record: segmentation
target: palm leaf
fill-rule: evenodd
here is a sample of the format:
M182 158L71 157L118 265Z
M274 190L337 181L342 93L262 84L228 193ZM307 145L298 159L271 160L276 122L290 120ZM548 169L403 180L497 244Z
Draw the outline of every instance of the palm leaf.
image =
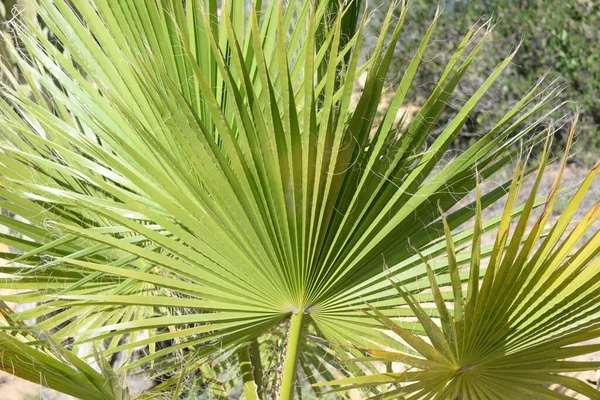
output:
M517 168L490 258L481 281L479 272L482 265L481 234L474 234L472 245L468 252L471 260L466 296L458 277L442 285L428 269L432 292L439 317L423 308L422 301L394 283L402 297L404 304L408 304L425 330L420 334L400 325L398 320L372 308L375 317L403 340L404 351L366 350L373 356L356 360L362 362L400 362L413 368L403 372L393 372L336 380L327 384L343 390L366 386L379 386L378 398L486 398L490 399L519 398L573 398L547 389L549 385L557 385L592 399L600 398L600 393L586 383L561 374L600 368L600 362L573 360L573 358L599 351L599 301L600 247L599 232L582 242L600 213L600 203L594 204L577 223L572 219L600 168L599 162L579 186L564 211L543 236L544 227L549 221L567 159L566 154L541 214L535 220L532 211L548 154L549 141L523 212L512 230L510 216L524 181L522 173ZM449 234L446 255L452 275L457 271L453 238ZM480 233L482 224L481 205L478 199L475 230ZM535 221L529 233L524 234L531 220Z
M0 361L1 369L24 379L32 381L78 398L124 400L129 398L129 394L124 387L124 383L118 378L102 359L98 358L100 373L70 351L64 348L51 338L47 340L40 342L20 324L12 320L8 315L12 311L4 302L0 302L0 345L2 349L2 356ZM12 334L6 331L15 329L22 330L23 333Z
M512 159L517 142L534 143L541 139L545 108L560 88L536 85L468 151L447 163L443 158L472 111L512 59L512 55L502 62L436 138L431 135L463 74L476 59L489 36L489 23L469 31L415 119L405 126L395 123L436 26L437 18L413 56L381 124L375 123L391 60L407 14L406 5L392 5L372 57L361 62L361 45L367 18L358 18L359 1L332 17L338 2L255 3L203 0L182 2L174 0L37 0L36 11L60 45L50 42L40 27L27 20L14 22L23 51L15 55L36 96L30 97L19 88L7 87L1 104L0 205L27 222L2 221L23 236L2 235L3 242L26 252L22 256L6 255L14 263L3 270L2 287L21 290L3 299L39 305L14 319L37 318L36 330L60 340L74 340L73 349L80 357L92 359L91 342L106 359L120 350L129 355L118 371L131 374L143 371L165 379L155 390L177 389L207 361L240 349L291 319L288 362L280 396L290 399L298 366L306 373L320 358L302 354L310 349L307 325L325 339L360 344L387 340L371 319L355 311L367 300L385 313L397 295L387 279L389 273L405 273L416 289L429 284L425 267L413 258L412 245L426 255L443 252L444 223L440 217L476 187L477 173L487 179ZM476 213L470 204L448 214L445 223L453 230ZM354 80L363 69L367 71L366 87L355 106L351 100ZM501 188L481 194L483 208L502 197ZM447 265L432 266L433 271L446 274ZM466 229L461 238L467 242L474 234ZM133 358L134 349L145 350ZM466 261L457 256L456 266Z

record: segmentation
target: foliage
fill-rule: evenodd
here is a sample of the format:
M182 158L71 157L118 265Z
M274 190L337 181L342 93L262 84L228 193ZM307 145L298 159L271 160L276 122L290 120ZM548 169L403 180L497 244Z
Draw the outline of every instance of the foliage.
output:
M64 349L51 338L45 339L41 345L31 333L27 332L22 324L11 320L10 316L11 310L4 302L0 302L0 329L13 328L19 326L24 333L10 334L0 330L0 347L2 351L2 356L0 360L0 368L5 371L24 379L39 383L45 386L52 387L59 391L82 399L101 400L108 398L122 400L128 399L128 393L105 360L98 358L102 375L85 362L78 358L72 353ZM35 347L29 345L34 342L38 342Z
M367 301L385 315L395 315L396 292L387 277L394 273L407 291L418 291L429 285L426 267L411 249L433 258L445 253L445 224L453 231L476 214L474 204L456 205L476 188L479 177L486 180L516 156L515 143L531 145L543 138L542 125L560 89L538 82L470 148L450 162L443 159L480 100L513 60L513 53L497 65L436 136L428 142L459 83L490 38L489 24L473 26L457 47L419 113L409 124L396 122L439 19L435 18L410 62L380 124L373 126L393 55L409 10L403 5L390 7L372 56L360 61L366 18L358 19L355 8L336 14L333 2L231 2L162 0L36 0L37 14L56 39L54 44L35 21L20 19L13 26L21 46L11 50L26 86L8 78L0 108L0 206L23 219L1 218L1 223L22 235L1 234L1 241L26 253L1 255L13 263L2 268L1 287L21 291L1 298L15 303L38 303L29 310L11 315L10 333L17 334L25 329L16 322L36 318L32 331L38 338L52 337L54 347L35 340L22 342L32 349L69 354L73 360L109 362L119 375L147 374L159 384L138 398L193 396L193 390L233 392L243 389L247 399L271 396L287 399L314 390L295 383L300 376L307 384L332 379L332 374L361 375L360 367L333 368L358 350L331 350L328 341L362 347L369 343L389 343L378 322L363 314ZM356 104L351 101L355 78L367 70L365 89ZM499 200L509 183L481 195L482 208ZM457 229L453 239L457 246L472 239L473 229ZM442 279L449 279L448 259L433 269ZM12 365L28 365L14 353L8 356ZM494 230L503 221L487 221L481 229ZM224 380L223 366L239 373ZM518 207L509 214L516 217L524 210ZM493 254L490 249L482 249L482 258Z
M449 229L446 236L451 281L440 283L429 266L430 260L424 259L435 304L433 309L416 294L411 294L395 284L402 297L402 306L411 308L425 331L416 334L371 306L373 315L398 337L398 343L390 346L392 350L366 350L372 356L354 362L400 362L412 368L402 372L390 372L329 382L341 386L340 390L364 386L377 385L384 388L378 399L414 398L483 399L571 398L553 391L546 386L556 384L592 399L600 399L600 392L578 379L559 374L600 368L599 361L574 361L570 358L600 351L600 317L600 231L578 246L600 213L600 201L596 202L581 220L572 224L572 219L600 169L599 161L578 188L567 207L549 229L545 228L549 221L567 159L566 155L542 211L530 231L525 234L534 208L536 194L547 162L547 146L533 186L512 234L510 216L524 182L525 164L516 170L488 265L481 262L481 205L478 201L472 245L466 251L470 261L468 285L464 291L456 260L462 255L456 250ZM478 279L480 269L485 270L482 282Z
M568 111L580 107L580 133L575 146L574 161L585 164L595 164L595 157L600 151L600 35L597 28L600 24L600 3L596 1L574 0L478 0L468 1L450 0L445 2L445 8L439 20L441 34L435 37L426 58L430 60L417 78L410 101L420 105L427 96L432 84L442 71L444 63L452 54L452 43L459 39L467 28L484 16L491 17L497 22L484 57L478 59L476 67L462 81L457 93L468 97L480 83L482 72L492 67L502 59L516 42L522 41L522 46L507 71L498 79L497 84L471 115L467 130L461 136L461 147L465 147L477 136L489 129L497 116L499 105L510 105L519 100L522 93L540 76L548 74L550 79L559 79L566 85L559 99L570 102L553 116L558 120ZM405 36L392 71L403 70L405 51L419 44L419 36L427 30L427 25L417 21L426 21L433 17L435 11L430 0L414 0L411 7L412 32ZM557 133L555 143L560 150L565 145L568 131L566 127ZM378 32L378 22L382 19L374 17L370 25L374 33Z

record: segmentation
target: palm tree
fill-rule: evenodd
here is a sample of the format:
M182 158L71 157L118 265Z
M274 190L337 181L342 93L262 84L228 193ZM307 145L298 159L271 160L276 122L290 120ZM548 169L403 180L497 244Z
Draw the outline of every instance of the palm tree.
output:
M474 203L456 206L481 180L491 177L519 152L517 144L532 145L545 137L541 125L559 86L537 84L467 151L451 160L444 157L475 107L512 59L512 54L496 68L435 138L431 134L457 85L489 37L489 22L470 29L412 122L396 121L435 29L436 18L408 63L392 100L377 124L378 104L384 90L392 56L406 17L406 4L391 6L371 56L363 61L361 49L367 16L359 16L360 3L333 15L334 2L260 2L200 0L36 0L36 11L59 43L51 43L40 27L25 19L13 25L24 50L14 53L27 85L4 85L6 100L0 103L2 139L0 155L0 206L26 220L2 217L2 223L21 235L2 234L1 241L26 253L1 255L13 263L2 268L2 286L22 291L1 297L5 301L40 304L24 313L6 314L7 338L14 348L2 366L21 363L21 354L51 353L41 373L62 377L83 369L86 377L57 388L79 397L84 384L97 394L98 374L82 366L82 359L106 371L108 361L119 375L146 374L160 382L145 397L172 390L174 398L197 385L227 392L237 380L224 375L225 365L240 369L246 398L262 398L273 392L280 399L291 399L296 391L314 390L296 385L298 376L311 383L333 379L337 373L360 374L360 368L322 369L359 350L331 350L330 341L359 347L389 341L377 321L363 314L367 302L385 315L395 315L396 291L387 277L400 273L412 282L405 289L414 292L429 284L426 267L414 254L413 248L430 257L444 253L444 226L454 230L477 213ZM506 183L481 195L482 208L500 199L511 184ZM355 106L352 101L354 80L366 70L366 85ZM118 382L96 397L125 397ZM474 231L462 230L452 238L458 244L470 241ZM36 319L33 338L18 321ZM448 268L433 268L441 279L448 279ZM488 221L481 229L494 230L500 222ZM14 372L31 380L31 373L18 368ZM62 359L69 367L52 368Z

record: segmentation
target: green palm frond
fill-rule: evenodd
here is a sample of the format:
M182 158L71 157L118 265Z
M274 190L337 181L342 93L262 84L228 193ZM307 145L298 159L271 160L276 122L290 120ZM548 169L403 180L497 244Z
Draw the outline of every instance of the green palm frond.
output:
M375 398L382 399L410 398L527 399L531 398L556 399L573 398L548 389L553 383L592 399L600 399L600 393L586 383L562 373L600 369L600 362L576 360L572 358L600 351L600 321L600 232L585 237L600 214L600 202L596 202L578 222L572 220L592 182L600 170L599 161L579 186L565 209L544 235L555 202L566 161L566 155L540 216L533 218L532 209L547 159L543 158L523 212L512 229L510 216L523 184L523 175L518 168L515 173L489 262L484 264L481 257L481 202L477 206L478 211L472 245L468 252L470 259L468 284L464 285L459 276L460 270L455 260L460 256L447 229L447 251L451 280L442 284L436 279L428 260L424 258L435 306L433 313L423 300L395 284L403 300L418 319L424 332L416 334L371 305L372 314L397 336L397 343L391 342L387 350L367 350L371 357L354 360L362 362L399 362L407 366L407 371L382 373L333 381L326 385L338 386L338 390L377 385L382 391ZM525 234L530 222L534 222L529 233ZM479 278L481 269L484 273L483 280Z
M86 362L51 339L40 341L22 326L23 333L12 334L5 331L20 325L10 319L9 314L11 310L4 302L0 302L0 347L1 351L0 364L1 369L21 378L53 388L63 393L79 398L103 400L107 399L126 400L130 397L123 383L113 372L109 365L101 357L97 358L99 368L103 373L98 372Z
M13 263L2 268L1 287L20 290L1 299L38 306L13 316L14 320L37 319L35 329L60 341L73 340L72 351L84 359L93 359L92 347L107 359L123 351L126 356L117 373L147 373L161 380L160 389L177 388L205 364L237 351L280 326L290 326L283 344L289 358L278 391L283 399L292 398L298 368L315 371L321 357L303 353L313 345L306 330L329 341L358 346L388 341L376 322L363 314L366 301L384 312L393 312L396 293L387 278L391 272L410 282L409 291L428 285L427 271L411 247L432 258L445 252L444 223L454 230L476 213L474 205L454 206L476 187L477 175L487 179L515 156L515 143L533 144L543 137L544 112L560 88L538 83L468 151L447 162L444 157L474 108L512 60L512 54L496 68L435 138L432 134L464 73L476 60L489 36L489 23L473 28L459 45L428 99L410 124L396 123L437 23L436 18L410 60L381 122L375 123L390 64L406 15L406 5L392 5L371 57L363 61L360 54L366 17L359 18L360 3L333 15L337 2L261 2L198 0L36 0L37 14L56 39L51 42L41 28L27 19L13 25L24 50L14 56L29 87L6 85L0 107L0 206L22 219L2 218L1 223L21 235L1 234L0 241L25 253L1 255ZM483 208L500 199L510 182L481 196ZM367 70L366 86L355 105L352 100L355 79ZM456 241L468 242L475 233L468 229L457 234ZM450 280L447 264L439 263L433 270ZM505 220L489 221L482 229L494 229ZM492 249L482 249L483 256L496 256ZM456 265L464 265L469 259L457 257ZM439 211L451 212L443 223ZM513 217L527 209L514 209Z

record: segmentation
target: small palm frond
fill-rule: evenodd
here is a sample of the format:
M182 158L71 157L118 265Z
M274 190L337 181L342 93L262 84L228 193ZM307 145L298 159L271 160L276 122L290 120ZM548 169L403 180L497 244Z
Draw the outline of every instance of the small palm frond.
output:
M8 313L13 313L4 302L0 302L0 368L14 375L75 397L93 400L126 400L130 398L123 381L115 375L109 365L102 358L97 357L100 373L70 351L65 349L51 338L40 341L17 322L11 320ZM6 332L15 330L15 328L24 332L14 334Z
M560 216L547 228L566 161L566 155L544 207L527 236L525 233L532 218L533 205L547 159L543 158L525 207L511 233L511 214L523 183L522 169L516 171L489 261L485 267L481 257L481 201L477 201L477 216L471 249L468 255L470 259L468 283L464 286L456 260L460 257L447 228L447 256L451 280L442 283L437 279L427 259L423 258L429 278L432 297L424 301L394 283L404 302L419 320L422 332L414 333L371 305L372 314L395 334L398 342L390 341L386 350L367 350L371 357L354 360L366 363L377 361L402 363L408 370L339 380L328 383L340 390L368 386L381 386L377 399L466 398L471 399L572 398L549 389L549 385L558 385L593 399L600 399L600 393L586 383L560 373L592 370L600 367L600 362L571 360L576 357L600 351L600 231L586 239L593 222L600 216L600 200L577 222L572 221L586 193L600 169L600 161L587 175Z

